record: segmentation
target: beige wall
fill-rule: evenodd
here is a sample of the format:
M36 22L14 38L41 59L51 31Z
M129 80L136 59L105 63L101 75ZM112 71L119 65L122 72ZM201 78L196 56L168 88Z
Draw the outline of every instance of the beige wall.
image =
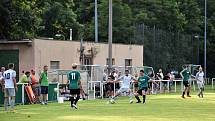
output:
M132 59L132 65L135 66L142 66L143 64L143 46L133 45L115 44L112 45L113 53L112 51L112 56L115 60L115 65L120 66L125 66L125 59ZM93 46L95 46L97 48L98 52L96 55L94 59L94 64L103 65L107 64L106 63L106 59L108 58L108 46L109 45L105 44L86 43L83 45L86 45L88 49L89 48Z
M72 62L73 63L79 63L79 56L80 42L72 41L67 41L47 40L36 39L34 40L35 52L35 64L36 68L40 68L44 65L49 65L50 67L50 61L60 61L60 69L71 69ZM143 46L133 45L113 44L113 58L115 58L115 64L120 66L124 66L125 64L125 59L132 59L132 62L133 66L142 66L143 64ZM94 43L86 42L83 44L85 47L85 55L89 49L93 47L97 48L97 53L94 58L93 64L98 65L104 65L106 64L106 60L108 56L108 45L103 43L96 44Z

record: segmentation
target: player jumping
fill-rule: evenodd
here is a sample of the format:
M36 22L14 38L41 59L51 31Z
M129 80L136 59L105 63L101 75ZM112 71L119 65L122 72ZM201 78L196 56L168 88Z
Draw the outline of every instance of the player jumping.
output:
M70 98L71 102L71 107L77 109L77 103L80 98L80 91L82 88L81 81L80 81L81 79L80 72L76 70L77 68L77 64L72 64L72 67L73 71L69 72L67 76L68 76L69 90L70 88L71 100Z
M139 97L141 95L143 98L143 105L145 103L147 90L148 88L148 82L153 82L154 83L156 82L151 79L150 78L150 77L144 74L144 70L140 70L140 72L138 80L137 79L138 85L138 89L137 93L134 94L136 99L137 99L137 102L135 103L141 103L141 101Z
M122 83L121 88L117 91L116 95L110 100L114 101L115 98L121 94L125 92L129 95L130 99L130 104L134 103L133 102L132 97L133 96L132 92L130 88L131 86L132 80L135 80L135 78L129 74L129 70L125 70L125 75L120 77L115 81L117 82L122 81Z

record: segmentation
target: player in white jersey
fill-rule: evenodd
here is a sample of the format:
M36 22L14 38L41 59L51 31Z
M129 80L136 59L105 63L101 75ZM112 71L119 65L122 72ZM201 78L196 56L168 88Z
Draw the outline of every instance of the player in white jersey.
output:
M115 98L121 94L125 92L129 95L130 99L130 104L133 103L132 97L133 95L131 89L130 90L131 86L132 80L136 80L135 79L133 76L129 75L129 70L125 70L125 75L120 77L115 81L119 81L117 82L122 81L120 89L118 90L116 94L111 100L112 101L114 101Z
M10 105L13 112L14 112L15 100L15 94L17 90L16 79L16 72L12 69L14 69L14 64L10 63L9 65L8 63L8 68L9 68L8 70L4 72L3 77L3 82L5 86L4 93L5 100L4 101L5 111L8 111L8 106L9 98L11 98L10 101Z
M199 71L196 75L196 78L199 90L198 96L203 98L204 84L204 73L202 67L199 67Z

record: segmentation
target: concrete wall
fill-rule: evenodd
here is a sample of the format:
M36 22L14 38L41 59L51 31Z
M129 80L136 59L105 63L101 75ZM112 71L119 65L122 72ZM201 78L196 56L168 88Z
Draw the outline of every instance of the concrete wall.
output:
M35 52L35 64L36 68L40 68L45 64L50 66L50 61L60 61L60 69L71 69L72 62L73 63L79 63L79 58L80 42L72 41L67 41L47 40L36 39L34 40ZM115 65L125 66L125 59L132 59L132 65L135 66L142 66L143 64L143 46L134 45L114 44L113 45L113 57L115 60ZM85 54L89 54L87 50L89 50L93 47L97 49L97 53L94 58L93 63L93 64L102 65L106 65L106 60L108 57L108 44L101 43L97 44L89 42L85 42L83 45L85 46Z

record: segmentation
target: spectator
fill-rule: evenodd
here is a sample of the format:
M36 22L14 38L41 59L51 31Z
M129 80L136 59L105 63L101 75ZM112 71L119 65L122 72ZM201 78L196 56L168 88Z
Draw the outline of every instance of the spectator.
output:
M173 82L175 79L175 77L174 72L171 72L170 74L170 78L169 87L170 93L172 90Z
M170 79L170 73L168 73L168 74L164 76L163 80L165 80L161 83L163 83L163 90L165 94L165 90L167 89L167 81L171 80Z
M48 96L48 89L49 85L48 78L48 66L46 65L42 68L44 69L40 76L40 80L39 80L41 88L42 100L41 104L44 105L44 104L47 105L48 103L47 99L48 100L47 94Z
M30 72L28 70L26 73L25 71L25 75L24 73L20 79L19 83L30 83Z
M0 92L2 89L2 92L4 88L3 87L3 77L4 79L3 74L5 71L5 67L1 67L0 74Z
M31 75L30 76L32 89L34 93L36 101L36 103L40 103L40 88L39 81L36 79L35 72L34 70L31 70Z

